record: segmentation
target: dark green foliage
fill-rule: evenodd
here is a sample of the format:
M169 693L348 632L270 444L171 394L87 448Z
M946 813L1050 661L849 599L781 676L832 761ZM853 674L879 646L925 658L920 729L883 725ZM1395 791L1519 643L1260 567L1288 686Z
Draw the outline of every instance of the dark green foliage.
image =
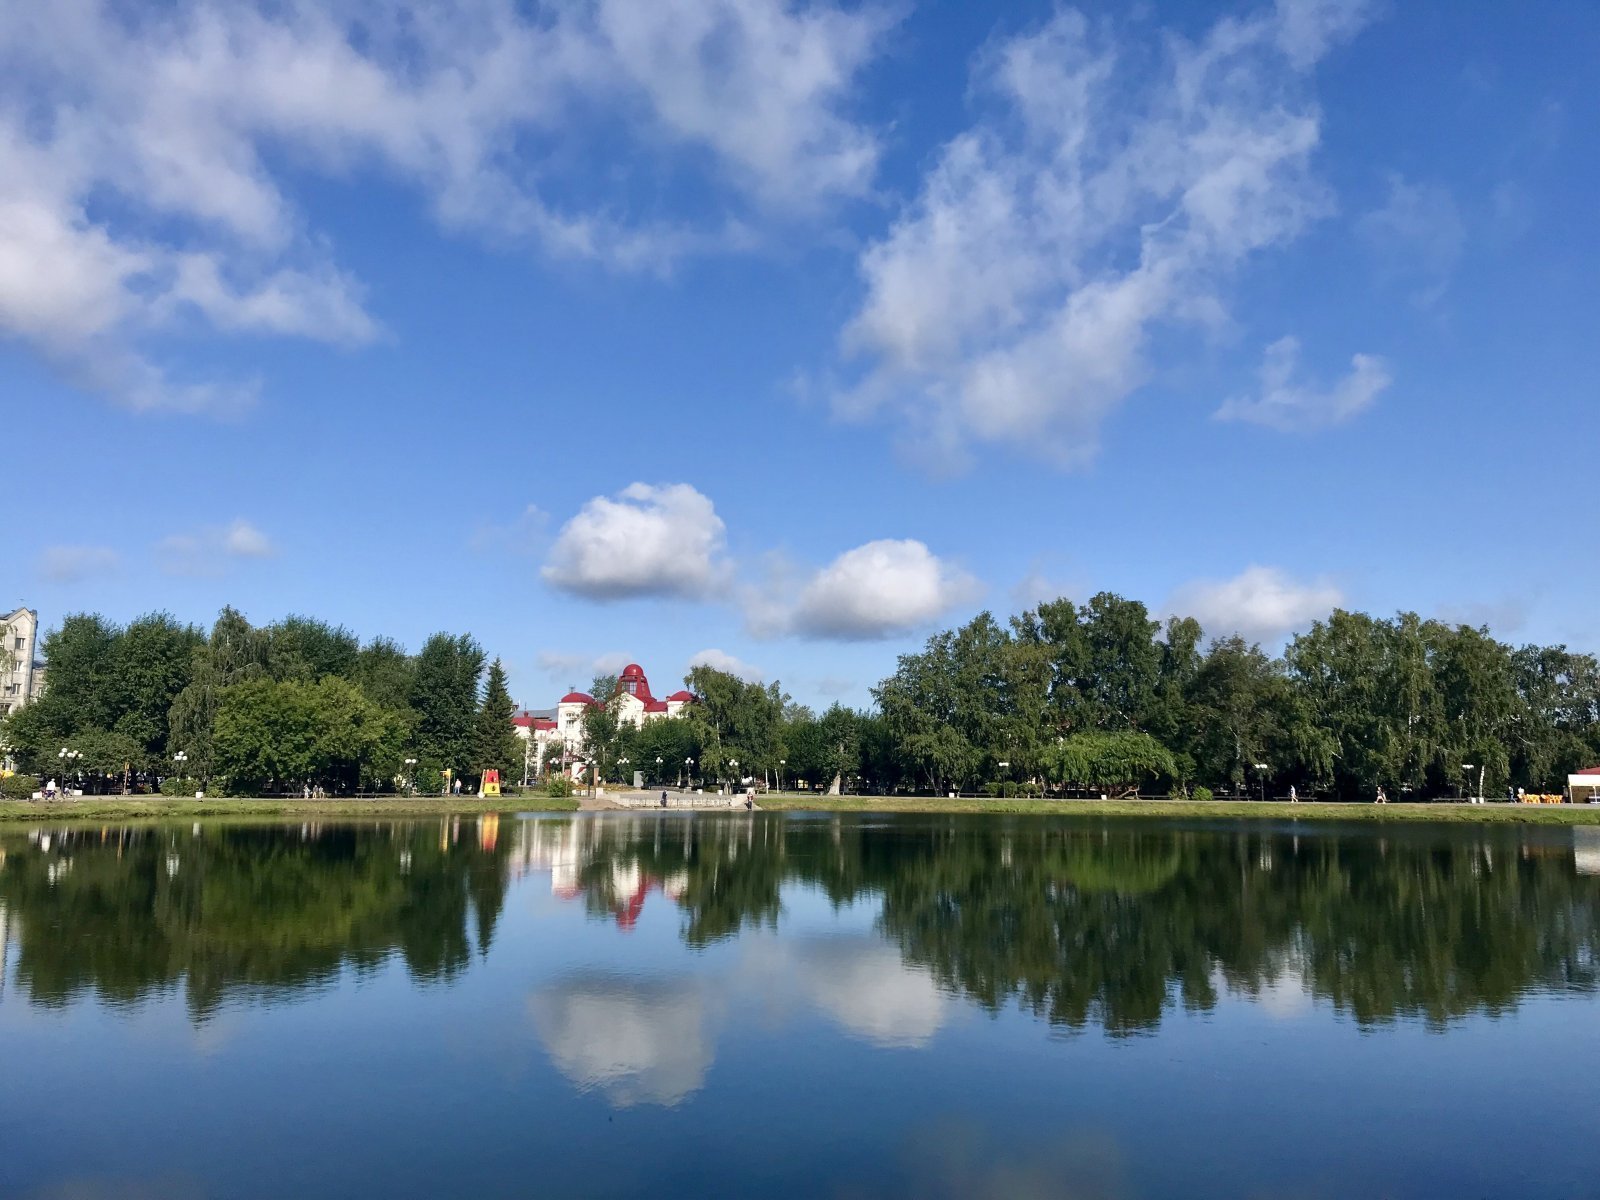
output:
M411 705L416 715L413 739L420 761L451 770L458 776L471 768L474 756L473 736L478 706L479 681L484 667L484 651L470 635L436 634L429 638L417 660L411 687Z
M487 769L498 769L502 779L507 781L521 778L522 746L512 724L515 708L507 687L507 678L500 659L496 658L490 666L483 700L477 714L474 736L475 750L472 768L479 773Z
M6 718L0 733L21 767L42 777L69 776L92 793L120 791L125 781L147 787L170 773L185 775L180 795L211 787L220 772L233 788L297 788L307 782L345 791L396 787L404 756L465 771L490 740L478 727L483 652L471 638L436 635L417 659L383 637L361 646L350 632L309 617L290 617L270 627L254 628L239 611L227 607L207 634L156 613L119 627L96 615L71 615L42 641L49 665L45 695ZM510 727L511 708L502 671L493 711L504 714L503 739L492 749L507 777L519 777L521 756ZM226 746L217 744L220 727L227 726Z

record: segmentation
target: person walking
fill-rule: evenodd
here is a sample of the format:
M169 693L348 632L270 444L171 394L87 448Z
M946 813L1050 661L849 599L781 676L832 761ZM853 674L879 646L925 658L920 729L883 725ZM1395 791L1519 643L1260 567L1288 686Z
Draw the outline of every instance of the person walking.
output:
M1291 784L1288 794L1289 803L1298 803L1298 799L1297 790L1295 786Z
M1384 788L1380 785L1377 790L1374 804L1388 804L1388 799Z

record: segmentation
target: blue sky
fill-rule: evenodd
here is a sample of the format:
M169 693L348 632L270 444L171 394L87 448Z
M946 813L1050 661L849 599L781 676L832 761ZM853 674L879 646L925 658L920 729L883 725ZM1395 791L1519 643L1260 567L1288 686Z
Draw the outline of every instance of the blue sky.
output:
M430 6L69 2L0 14L0 394L11 435L10 595L53 622L84 608L124 619L157 608L206 624L226 602L261 622L302 611L416 645L435 629L469 630L511 667L516 697L536 706L630 658L670 683L698 656L779 680L800 700L856 702L934 627L1108 588L1274 644L1338 604L1489 624L1501 637L1600 648L1595 512L1600 511L1600 245L1596 235L1599 9L1582 0L1496 5L1299 0L1249 4L847 3L842 0L450 0Z

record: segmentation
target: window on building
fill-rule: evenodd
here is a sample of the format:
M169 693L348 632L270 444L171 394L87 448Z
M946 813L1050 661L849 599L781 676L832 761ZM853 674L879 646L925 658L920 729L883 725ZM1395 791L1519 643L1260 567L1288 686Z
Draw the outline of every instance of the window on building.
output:
M26 643L25 638L18 636L14 638L14 649L19 651L26 649Z

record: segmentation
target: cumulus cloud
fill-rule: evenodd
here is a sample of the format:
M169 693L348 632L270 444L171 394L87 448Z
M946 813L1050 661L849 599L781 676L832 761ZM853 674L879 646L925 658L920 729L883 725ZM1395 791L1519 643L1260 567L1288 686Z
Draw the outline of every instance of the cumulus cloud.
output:
M143 11L98 0L9 5L0 16L0 333L32 345L76 380L138 410L236 408L253 394L250 382L174 378L139 349L152 332L199 322L221 331L361 344L380 334L358 281L345 274L289 194L289 171L346 177L366 170L414 188L442 225L629 269L662 269L683 253L749 243L751 221L866 191L877 168L879 137L847 113L857 79L892 23L884 7L787 0L532 0L445 0L427 5L184 0ZM600 197L562 174L575 114L614 118L627 134ZM681 218L659 219L654 180L628 190L628 173L660 172L673 149L702 156L722 188ZM630 216L629 194L650 217Z
M688 664L691 669L697 666L706 666L736 677L750 683L761 683L765 677L762 670L718 648L709 648L699 652L691 657Z
M1245 19L1223 18L1198 42L1170 35L1153 78L1134 67L1152 56L1116 45L1109 26L1063 9L1038 30L998 44L979 62L975 92L984 109L978 121L944 146L914 199L859 261L866 299L842 335L844 349L864 362L864 374L835 399L844 416L886 415L902 424L914 446L942 461L958 463L985 445L1012 445L1070 466L1094 456L1101 422L1148 377L1153 343L1170 325L1216 325L1226 319L1221 294L1229 278L1253 256L1284 244L1332 209L1331 196L1310 170L1320 121L1305 73L1330 46L1357 29L1365 6L1350 0L1283 0L1276 8Z
M635 482L614 497L595 497L561 528L541 575L552 586L589 599L605 601L647 596L703 598L727 582L730 570L725 554L725 526L710 500L687 483L656 486Z
M933 623L952 608L975 599L981 588L970 575L933 554L923 542L909 539L873 541L839 555L834 561L809 577L794 594L785 578L746 599L746 618L752 632L761 637L789 633L816 639L871 640L906 634Z
M38 565L38 572L46 581L58 583L78 582L91 577L115 571L120 566L120 556L111 548L100 546L64 545L46 548L41 554Z
M1260 372L1261 389L1257 395L1228 399L1213 414L1218 420L1247 422L1284 432L1304 432L1326 428L1348 421L1368 409L1393 380L1383 359L1364 354L1354 354L1348 375L1325 389L1296 378L1300 347L1297 338L1285 337L1266 347Z
M1169 615L1194 617L1210 635L1237 634L1256 641L1271 642L1325 617L1345 600L1340 588L1326 581L1300 583L1278 568L1253 565L1234 578L1220 581L1204 580L1193 582L1177 589L1164 607Z
M184 576L216 576L223 572L229 560L270 558L276 553L276 547L268 536L250 522L240 518L224 526L208 527L192 532L170 535L157 543L157 560L166 574Z

